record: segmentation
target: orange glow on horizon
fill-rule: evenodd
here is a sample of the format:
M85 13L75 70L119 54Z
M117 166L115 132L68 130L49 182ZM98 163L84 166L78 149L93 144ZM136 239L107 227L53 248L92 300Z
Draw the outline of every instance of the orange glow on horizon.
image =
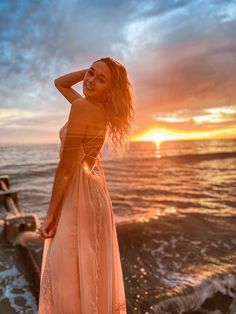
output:
M156 143L160 143L164 141L173 140L177 139L176 138L176 133L175 131L161 128L161 129L154 128L150 128L150 129L144 131L138 132L142 134L138 134L132 137L132 141L151 141Z
M131 142L142 141L149 141L157 143L155 144L159 144L162 142L168 141L189 140L205 139L230 138L236 138L236 128L227 129L222 130L196 131L192 130L190 131L170 129L168 128L159 128L155 126L151 127L139 131L135 133L131 138Z

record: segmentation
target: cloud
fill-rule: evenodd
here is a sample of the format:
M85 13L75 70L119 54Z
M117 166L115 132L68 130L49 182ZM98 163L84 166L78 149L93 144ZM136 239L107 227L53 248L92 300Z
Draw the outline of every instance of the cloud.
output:
M192 126L198 123L193 118L198 110L206 115L205 109L234 105L236 98L235 88L236 72L235 58L236 54L236 5L234 1L205 1L201 0L187 1L176 1L172 0L160 1L153 0L141 1L134 0L130 1L106 0L92 2L72 0L69 6L67 0L53 1L37 1L21 0L16 2L3 0L0 4L0 47L1 51L0 62L0 108L5 109L20 110L19 114L22 120L27 119L23 110L33 112L32 121L39 121L37 130L50 129L50 120L55 109L60 111L60 117L54 116L57 120L55 127L59 127L63 117L67 117L69 108L66 101L54 87L54 79L63 74L87 67L95 60L103 56L111 55L123 63L127 68L135 88L136 104L136 120L134 128L142 128L154 122L156 116L170 115L176 112L190 110ZM5 127L11 121L9 117L4 117ZM219 124L225 125L227 117L223 117Z

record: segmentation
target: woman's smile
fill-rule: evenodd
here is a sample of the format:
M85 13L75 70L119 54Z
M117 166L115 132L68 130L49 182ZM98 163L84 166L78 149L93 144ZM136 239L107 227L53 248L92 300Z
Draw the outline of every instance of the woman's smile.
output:
M88 91L93 92L95 89L90 86L90 85L86 83L85 86Z

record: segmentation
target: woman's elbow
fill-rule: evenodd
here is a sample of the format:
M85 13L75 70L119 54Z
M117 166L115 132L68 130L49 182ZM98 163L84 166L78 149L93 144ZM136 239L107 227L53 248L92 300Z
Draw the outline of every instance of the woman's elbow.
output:
M57 87L60 85L58 78L54 80L54 84L56 88Z

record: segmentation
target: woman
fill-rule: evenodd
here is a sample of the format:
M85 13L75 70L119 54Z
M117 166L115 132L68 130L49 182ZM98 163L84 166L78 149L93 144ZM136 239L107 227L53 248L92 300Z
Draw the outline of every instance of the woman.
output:
M100 161L101 155L100 151L105 140L107 130L109 130L111 144L119 150L124 148L124 144L129 132L130 124L134 116L132 96L132 88L128 78L126 69L117 61L109 57L105 57L96 61L87 69L67 74L55 80L55 85L67 100L71 103L71 107L68 121L61 129L59 134L61 142L60 153L60 159L55 176L49 208L44 222L39 230L44 243L40 283L39 308L39 314L91 314L96 313L101 314L126 313L126 305L124 285L116 229L111 200L108 192L103 168ZM75 84L83 79L83 97L70 87Z

